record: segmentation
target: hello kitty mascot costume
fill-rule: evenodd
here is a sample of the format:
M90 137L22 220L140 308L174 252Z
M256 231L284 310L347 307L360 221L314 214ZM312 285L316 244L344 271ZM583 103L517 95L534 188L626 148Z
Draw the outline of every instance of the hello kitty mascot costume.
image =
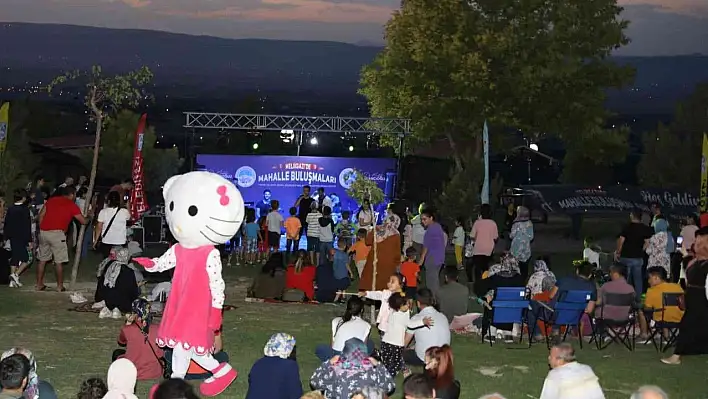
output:
M233 184L219 175L207 172L199 171L171 177L164 185L163 192L166 209L166 218L171 232L178 243L172 246L159 258L135 258L149 272L161 272L175 268L171 292L167 300L158 332L157 344L172 348L172 378L185 378L191 359L214 376L201 383L200 390L202 395L210 397L220 395L237 377L237 371L227 363L219 363L213 356L215 332L221 328L225 286L220 255L215 246L226 242L236 234L244 219L244 204L241 194ZM153 387L150 398L157 388Z

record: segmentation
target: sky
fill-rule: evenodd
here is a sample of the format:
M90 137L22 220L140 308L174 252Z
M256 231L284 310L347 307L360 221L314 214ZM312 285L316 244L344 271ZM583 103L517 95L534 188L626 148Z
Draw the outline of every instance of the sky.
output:
M400 5L400 0L0 0L0 20L7 22L57 23L117 28L135 28L231 38L259 38L301 40L328 40L364 44L382 44L383 26L395 8ZM632 21L628 33L633 42L620 52L624 55L668 55L694 53L708 54L708 0L617 0L626 8L623 17Z

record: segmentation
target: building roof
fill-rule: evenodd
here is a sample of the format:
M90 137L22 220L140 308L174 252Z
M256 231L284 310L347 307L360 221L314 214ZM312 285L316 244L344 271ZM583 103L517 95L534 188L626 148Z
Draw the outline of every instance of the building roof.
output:
M42 146L58 150L69 150L74 149L93 148L95 140L95 135L78 135L76 136L69 136L46 138L33 140L33 142Z

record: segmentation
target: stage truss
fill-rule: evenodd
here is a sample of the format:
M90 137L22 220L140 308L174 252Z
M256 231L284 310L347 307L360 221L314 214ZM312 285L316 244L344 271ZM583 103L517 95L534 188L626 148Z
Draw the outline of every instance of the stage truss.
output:
M274 115L221 113L185 112L186 121L183 127L194 130L201 129L291 132L299 136L297 141L298 147L297 155L299 156L304 133L333 133L379 135L393 135L398 137L399 141L396 184L394 192L398 192L401 173L403 148L405 138L410 132L411 123L410 119L392 118L374 118L310 116Z
M396 135L402 138L410 133L410 120L394 118L367 118L345 117L310 116L270 115L185 112L186 120L184 127L198 129L277 131L290 130L299 132L370 134Z

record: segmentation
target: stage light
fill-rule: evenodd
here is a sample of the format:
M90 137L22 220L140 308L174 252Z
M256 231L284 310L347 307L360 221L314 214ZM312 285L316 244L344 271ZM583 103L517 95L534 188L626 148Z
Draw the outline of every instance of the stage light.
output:
M537 152L539 151L539 146L537 144L533 143L532 142L529 146L530 149Z
M317 145L318 143L318 139L316 137L312 137L310 140L310 144L313 145Z
M348 148L349 151L352 152L354 151L354 146L350 145Z
M253 143L252 148L254 149L252 150L257 150L259 148L259 144L257 143Z

